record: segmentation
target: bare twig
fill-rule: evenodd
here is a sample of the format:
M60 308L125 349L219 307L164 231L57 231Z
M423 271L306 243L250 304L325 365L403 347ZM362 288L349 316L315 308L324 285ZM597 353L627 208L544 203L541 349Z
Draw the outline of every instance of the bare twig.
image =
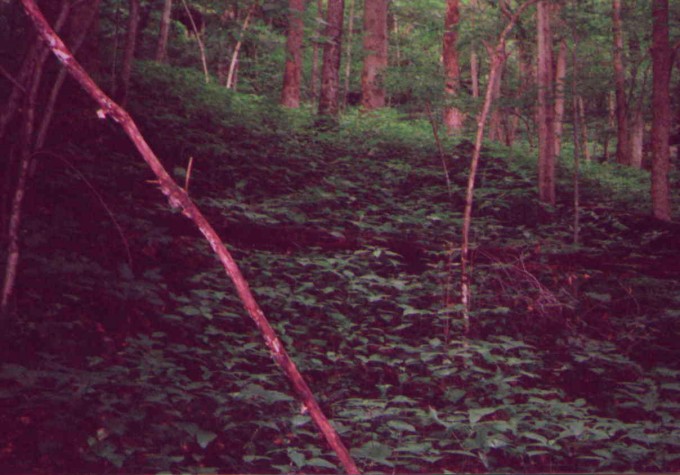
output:
M195 157L191 156L188 163L185 178L184 191L188 193L191 174L193 166L194 158Z
M180 209L183 215L192 220L207 240L234 284L245 309L258 327L274 360L287 376L301 401L322 434L336 453L348 474L360 474L359 470L343 442L322 411L313 394L258 304L237 264L213 227L183 189L176 184L146 141L133 120L127 112L112 100L101 90L68 50L62 41L51 28L33 0L21 0L24 8L41 36L48 44L51 50L88 94L99 104L102 112L120 125L135 145L142 157L157 177L160 190L167 197L171 207Z
M428 100L426 103L426 111L432 130L435 141L442 166L445 178L448 194L450 198L452 195L452 190L446 159L441 141L439 136L437 124L432 113L431 106Z

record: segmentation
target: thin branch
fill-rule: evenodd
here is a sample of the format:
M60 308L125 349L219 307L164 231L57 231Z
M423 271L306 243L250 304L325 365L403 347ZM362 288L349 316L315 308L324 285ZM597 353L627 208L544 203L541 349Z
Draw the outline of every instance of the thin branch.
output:
M1 74L7 79L16 87L24 93L26 93L26 91L25 87L16 80L1 64L0 67L0 74Z

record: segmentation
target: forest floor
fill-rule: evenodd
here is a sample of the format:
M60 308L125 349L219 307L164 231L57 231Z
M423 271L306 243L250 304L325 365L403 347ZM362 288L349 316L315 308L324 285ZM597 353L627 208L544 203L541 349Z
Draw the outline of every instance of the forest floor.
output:
M469 140L445 140L449 190L427 121L407 120L392 110L368 115L347 112L336 129L319 130L308 111L284 111L259 99L204 85L189 72L141 63L135 77L132 113L152 147L182 184L190 156L194 159L188 190L234 254L266 314L363 471L399 473L512 471L516 472L679 471L680 460L680 225L649 218L647 173L592 163L582 164L579 244L573 244L573 168L566 158L559 166L558 206L547 209L535 200L534 153L525 147L488 146L482 153L473 223L473 300L469 331L464 330L459 302L459 236L471 146ZM78 112L60 115L49 153L41 154L26 205L15 318L0 338L0 473L152 472L175 471L198 473L337 473L336 460L300 407L207 245L185 217L171 211L141 160L116 125L96 120L79 90L67 98Z

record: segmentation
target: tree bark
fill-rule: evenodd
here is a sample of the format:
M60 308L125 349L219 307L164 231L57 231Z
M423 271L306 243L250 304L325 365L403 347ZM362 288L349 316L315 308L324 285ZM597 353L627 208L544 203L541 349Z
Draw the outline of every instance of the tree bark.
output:
M538 64L537 68L538 84L538 107L537 114L539 143L538 178L539 197L540 201L552 205L556 203L555 188L555 140L553 87L554 89L552 58L552 35L550 21L550 3L546 0L540 0L537 5Z
M246 310L261 332L273 359L286 375L313 420L330 445L335 451L348 474L360 474L352 457L335 430L323 413L313 394L258 304L237 264L217 233L188 195L185 190L176 184L146 141L135 123L126 111L107 96L103 92L75 59L61 40L51 28L33 0L21 0L24 8L40 34L50 46L55 55L84 89L99 105L103 113L121 126L158 179L158 185L172 207L180 210L184 216L192 220L208 242L234 284L238 294Z
M311 75L310 81L311 85L311 96L314 101L318 99L319 83L319 39L316 33L315 33L313 45ZM317 0L317 28L315 28L315 32L318 32L318 25L321 25L324 17L323 10L323 0Z
M592 158L590 152L588 134L588 130L586 121L585 108L583 98L580 94L577 98L579 120L581 131L581 139L580 141L582 145L583 155L586 161L591 161Z
M475 50L473 49L470 54L470 69L472 85L472 97L477 98L479 97L479 63L478 56Z
M167 61L167 46L169 34L172 8L172 0L164 0L163 10L162 11L158 39L155 57L155 60L162 63Z
M652 154L651 193L653 214L656 218L666 221L671 221L671 195L668 176L670 167L669 152L669 140L671 124L670 93L670 81L672 65L672 52L669 42L669 29L668 25L669 7L668 0L652 0L653 29L651 50L653 77L652 106L653 113L652 126Z
M350 0L349 12L348 13L349 19L348 23L346 47L345 67L344 86L342 96L343 109L347 104L347 99L350 92L352 61L352 47L354 30L355 0Z
M388 0L366 0L364 8L363 28L364 32L363 41L364 57L361 83L362 87L362 96L361 105L364 110L369 111L385 106L384 74L387 67L388 57L387 11L388 9Z
M613 59L616 99L617 140L616 157L617 163L624 165L630 165L630 147L629 136L628 109L626 97L625 71L623 60L623 42L621 20L621 0L612 0L612 24L614 44L613 47Z
M121 68L120 85L120 94L118 99L122 106L126 104L129 92L129 87L131 75L132 65L135 53L138 27L140 19L140 0L129 0L129 12L126 39L125 46Z
M326 28L324 34L326 42L324 43L321 79L321 86L318 110L318 114L322 116L336 117L339 111L339 75L341 59L342 35L344 11L344 0L328 0L326 19Z
M566 71L567 59L567 45L566 40L561 39L557 53L555 72L555 156L559 157L561 153L561 149L563 130L563 125L565 110Z
M226 84L226 88L231 89L235 89L236 79L236 72L240 50L242 46L245 34L249 26L251 18L259 2L255 0L249 9L241 29L241 35L234 47L227 76Z
M285 65L281 102L283 106L291 108L299 108L300 104L300 92L302 61L303 28L304 0L289 0L288 30L286 46L287 55Z
M445 77L445 82L444 91L446 96L445 100L450 100L458 96L460 89L460 75L459 58L457 44L459 20L460 22L459 0L447 0L443 40L443 61ZM462 132L465 117L461 110L448 104L444 109L444 123L446 130L449 134L458 134Z

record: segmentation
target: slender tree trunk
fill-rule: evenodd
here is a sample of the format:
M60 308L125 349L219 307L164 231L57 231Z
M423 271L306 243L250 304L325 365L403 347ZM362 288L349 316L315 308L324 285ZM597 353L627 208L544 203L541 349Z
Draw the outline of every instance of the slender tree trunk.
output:
M493 107L490 113L488 132L488 139L491 141L503 141L503 117L504 111L499 107ZM501 64L501 67L497 73L497 78L493 84L492 93L492 104L497 102L501 95L501 90L503 74L507 58L507 54L505 50L502 50L503 56ZM491 45L485 44L489 57L490 65L493 60L494 55L497 54L496 47Z
M472 85L472 97L477 98L479 97L479 63L478 56L476 50L472 49L470 56L470 70Z
M125 46L121 68L120 85L119 101L123 106L126 104L129 92L129 88L132 68L136 47L137 34L140 17L140 0L129 0L129 12L126 39Z
M66 69L62 67L59 71L51 90L45 108L36 136L34 149L38 150L42 148L45 142L49 128L53 115L56 102L66 77L67 73ZM88 35L88 31L93 23L98 12L101 0L92 0L89 5L80 6L87 9L82 15L77 16L78 23L74 29L71 49L74 55L79 51ZM74 23L72 19L71 26Z
M631 113L629 137L630 153L630 163L631 167L639 169L642 167L644 134L644 126L645 128L643 105L641 99Z
M586 120L585 109L583 98L580 94L577 98L578 111L581 135L581 139L580 141L582 145L583 155L586 161L590 161L592 159L589 146L588 131Z
M387 20L388 0L366 0L364 8L363 31L364 29L363 45L364 55L362 75L362 108L367 111L377 109L385 106L384 74L388 63L388 43Z
M350 86L352 63L352 52L354 28L355 4L355 0L350 0L349 13L346 47L345 71L343 92L341 96L343 105L347 106L347 98L350 92Z
M315 34L313 43L312 62L310 84L311 82L311 95L313 100L316 101L318 97L319 85L319 42L318 31L320 27L318 25L321 25L324 17L323 8L323 0L317 0L317 27L315 29Z
M304 4L304 0L289 0L289 12L288 33L286 46L287 54L285 67L281 100L281 104L286 107L293 108L298 108L300 105L300 85L301 81L303 30L304 26L303 22Z
M243 42L245 34L249 26L251 18L259 2L256 0L249 9L241 29L240 37L234 47L231 59L227 76L226 87L229 89L235 89L236 83L236 73L239 55Z
M36 50L28 49L26 60L29 61L24 78L22 115L17 147L14 152L18 154L18 164L17 177L9 213L9 219L7 225L7 256L2 289L0 293L0 317L7 317L9 313L9 304L13 294L18 271L20 255L20 235L23 204L29 177L29 172L34 144L33 140L35 123L35 104L42 78L44 66L50 52L49 48L42 44L36 38ZM61 29L69 16L71 4L69 0L64 0L61 5L60 11L55 23L55 28ZM7 170L9 176L12 166L8 163Z
M538 65L537 69L538 83L538 109L537 113L539 145L538 176L539 199L546 204L554 205L556 200L555 191L555 141L553 87L552 46L552 35L550 23L550 3L546 0L540 0L537 5Z
M495 53L491 55L491 66L489 74L489 79L481 112L478 117L474 151L471 161L466 190L466 196L463 220L461 244L461 301L464 330L468 332L470 324L471 286L470 233L472 222L472 210L474 202L474 195L476 175L481 153L484 134L485 123L492 105L494 83L498 80L498 73L503 66L506 56L505 52L506 38L521 13L530 5L536 2L536 0L528 0L519 7L511 17L501 34L496 45Z
M163 10L161 16L159 33L155 57L155 60L162 63L167 61L167 45L169 36L172 7L172 0L164 0Z
M457 45L459 21L460 21L459 0L447 0L443 40L443 60L445 76L445 82L444 91L446 96L446 100L451 100L458 96L460 89L460 73L458 49ZM465 117L461 110L451 105L447 105L444 109L444 123L447 133L452 134L458 134L462 132Z
M186 1L187 0L181 0L182 4L187 16L188 17L198 45L201 62L203 68L204 76L206 84L210 83L210 79L205 48L199 29L194 19L191 11Z
M652 12L653 22L652 45L651 49L653 74L652 108L653 112L652 131L652 156L651 193L653 214L656 218L666 221L671 221L671 195L668 176L670 167L669 152L669 141L671 124L670 93L670 81L672 66L672 52L669 42L669 28L668 24L669 10L668 0L652 0Z
M563 125L565 109L566 72L567 58L567 45L566 40L562 39L559 45L556 61L555 74L555 156L560 157L561 149L563 130Z
M625 73L623 58L623 43L621 21L621 0L612 0L612 20L614 44L613 54L614 76L615 81L616 101L617 137L617 142L616 157L617 163L624 165L630 165L630 152L629 135L628 110L626 96Z
M342 36L344 9L344 0L328 0L327 12L326 17L325 42L323 50L323 55L320 96L319 101L318 114L322 116L327 116L336 117L339 111L339 75L341 59Z

